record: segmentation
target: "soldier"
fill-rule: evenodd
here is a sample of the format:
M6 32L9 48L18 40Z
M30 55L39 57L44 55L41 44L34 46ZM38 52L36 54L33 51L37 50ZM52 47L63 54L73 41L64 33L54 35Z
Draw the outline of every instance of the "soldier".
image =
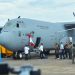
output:
M69 55L69 59L72 59L72 42L70 42L68 46L68 50L70 51L68 51Z
M66 58L68 58L69 54L68 51L69 53L68 47L68 43L67 41L65 45L64 45L65 57Z
M57 42L55 45L55 53L56 59L59 59L59 46Z

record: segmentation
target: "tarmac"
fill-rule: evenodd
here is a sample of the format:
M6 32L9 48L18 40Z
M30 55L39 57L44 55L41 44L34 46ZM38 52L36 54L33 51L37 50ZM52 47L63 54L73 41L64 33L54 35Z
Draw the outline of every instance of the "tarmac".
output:
M72 60L70 59L55 59L55 57L53 56L49 56L48 59L42 59L42 60L38 58L32 58L28 60L27 61L23 59L21 60L14 60L10 58L4 58L2 61L2 63L8 63L10 67L19 68L22 66L30 65L34 67L35 68L37 68L41 70L41 75L75 75L75 64L72 64ZM12 75L14 74L9 74Z

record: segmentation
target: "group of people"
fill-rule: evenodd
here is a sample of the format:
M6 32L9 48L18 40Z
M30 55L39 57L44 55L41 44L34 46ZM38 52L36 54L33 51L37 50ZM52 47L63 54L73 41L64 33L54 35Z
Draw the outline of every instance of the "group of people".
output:
M60 44L56 43L55 46L55 57L58 59L67 59L65 58L71 59L72 57L72 42L68 42L70 43L66 42L66 44L64 44L61 42ZM41 43L38 48L38 49L40 53L40 58L42 59L46 57L47 57L46 51L44 50L43 43ZM29 60L28 59L28 58L30 47L28 45L25 45L24 50L25 55L25 59Z
M43 43L41 43L38 48L38 49L40 53L40 58L42 59L46 57L47 57L47 55L43 47ZM25 45L24 50L25 55L25 59L28 60L29 51L30 49L28 45Z
M60 46L57 42L55 45L55 55L57 59L63 59L67 58L71 59L72 57L72 42L68 42L70 43L66 42L66 44L63 44L61 41Z

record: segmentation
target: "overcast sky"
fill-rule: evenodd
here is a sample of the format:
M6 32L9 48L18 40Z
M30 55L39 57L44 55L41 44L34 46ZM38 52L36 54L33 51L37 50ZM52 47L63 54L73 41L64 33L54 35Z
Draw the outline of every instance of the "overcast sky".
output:
M0 26L3 26L9 17L9 19L12 19L17 18L19 15L24 18L29 18L43 21L54 22L71 21L69 22L75 21L75 18L72 13L73 13L74 10L75 12L75 0L0 0Z

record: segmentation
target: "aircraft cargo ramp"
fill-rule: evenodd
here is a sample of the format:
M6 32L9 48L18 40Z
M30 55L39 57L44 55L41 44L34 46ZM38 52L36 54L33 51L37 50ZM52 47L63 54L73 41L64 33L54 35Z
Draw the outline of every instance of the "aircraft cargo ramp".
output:
M3 58L4 57L9 57L13 55L13 52L4 47L5 46L0 45L0 52Z

